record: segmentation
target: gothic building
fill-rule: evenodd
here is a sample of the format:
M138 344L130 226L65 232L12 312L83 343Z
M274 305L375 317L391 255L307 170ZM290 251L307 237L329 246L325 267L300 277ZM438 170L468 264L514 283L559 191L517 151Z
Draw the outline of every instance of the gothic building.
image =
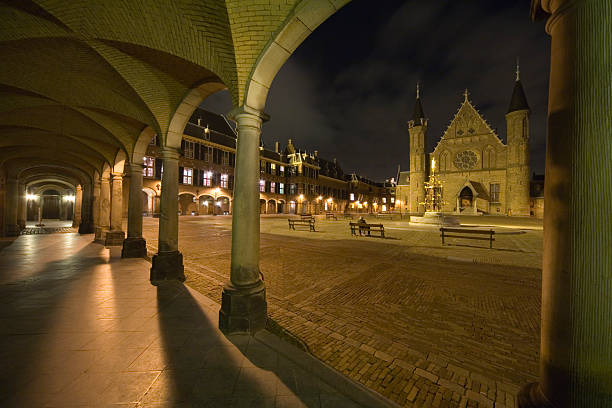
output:
M438 174L443 184L443 211L470 214L500 214L530 216L529 145L529 120L530 112L517 68L517 74L509 107L506 115L507 143L505 144L478 111L469 99L468 90L464 94L464 99L450 124L431 153L424 152L428 122L424 113L418 88L412 119L408 123L410 139L410 172L399 176L400 185L404 181L410 188L400 189L403 201L410 212L424 212L425 182L433 170ZM435 169L432 169L432 159L435 159Z

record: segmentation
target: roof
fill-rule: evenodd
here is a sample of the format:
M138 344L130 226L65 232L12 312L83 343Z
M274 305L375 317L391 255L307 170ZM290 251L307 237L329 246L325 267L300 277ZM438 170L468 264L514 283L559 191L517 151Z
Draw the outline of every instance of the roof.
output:
M421 102L420 97L417 97L416 101L414 106L412 120L416 123L414 124L419 124L421 123L420 119L425 119L425 117L422 106Z
M208 127L212 131L235 137L235 132L230 125L224 116L200 108L196 108L188 122L193 124L198 125L198 119L200 119L199 125L203 128Z
M529 110L529 108L523 88L520 79L516 79L513 91L512 96L508 110L507 114L508 113L521 110Z
M343 180L344 179L344 175L343 171L339 165L337 161L330 161L322 158L318 158L319 168L320 166L319 174L325 176L336 179Z

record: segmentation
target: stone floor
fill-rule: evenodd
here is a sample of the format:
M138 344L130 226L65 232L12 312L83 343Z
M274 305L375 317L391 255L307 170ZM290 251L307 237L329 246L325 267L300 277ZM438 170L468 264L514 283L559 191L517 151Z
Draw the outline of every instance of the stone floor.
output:
M217 328L218 304L185 285L171 283L154 288L148 281L150 264L143 259L119 260L120 248L107 249L92 242L93 235L66 234L24 235L7 243L0 253L0 407L272 407L354 407L389 406L388 401L340 375L311 356L292 347L264 330L254 337L243 335L224 336Z
M403 406L515 406L515 396L520 386L538 377L542 235L541 222L530 219L499 217L462 217L462 222L496 230L494 249L488 249L488 242L458 241L442 247L437 229L412 226L406 221L384 221L387 238L351 238L346 221L317 220L317 232L288 231L286 217L262 217L261 269L266 281L270 316L283 327L301 339L315 356L348 376ZM228 279L231 231L231 217L180 217L179 246L184 255L188 284L219 303L222 283ZM146 218L145 235L151 251L156 249L157 219Z

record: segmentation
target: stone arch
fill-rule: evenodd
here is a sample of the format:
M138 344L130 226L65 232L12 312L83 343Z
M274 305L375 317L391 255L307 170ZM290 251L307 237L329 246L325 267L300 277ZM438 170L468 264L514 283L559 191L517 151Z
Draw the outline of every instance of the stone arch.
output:
M152 215L159 211L156 205L156 198L158 196L154 189L147 187L142 187L142 191L144 195L145 193L146 199L143 198L143 213L148 215Z
M190 90L185 96L173 114L168 127L168 131L166 137L162 142L165 146L176 148L180 148L183 132L188 121L195 110L202 102L206 98L216 92L226 89L225 85L217 79L213 80L209 80L197 87Z
M139 135L135 143L132 156L130 162L138 164L143 164L143 159L146 153L147 147L155 136L156 135L155 131L151 126L147 126Z
M190 192L181 192L178 196L179 206L179 210L181 215L190 215L197 212L196 195Z
M265 199L261 198L260 199L260 214L266 214L267 206L267 201Z
M126 153L122 150L119 150L115 158L112 171L114 173L118 173L123 174L127 157Z
M266 103L267 94L274 79L281 67L302 42L321 24L348 2L350 0L303 0L288 18L277 34L264 48L252 69L246 84L245 95L243 101L245 105L258 111L263 111Z
M267 214L276 214L277 212L277 203L275 199L269 199L267 203Z
M279 213L281 214L286 212L286 200L282 199L279 199L277 202L277 213Z

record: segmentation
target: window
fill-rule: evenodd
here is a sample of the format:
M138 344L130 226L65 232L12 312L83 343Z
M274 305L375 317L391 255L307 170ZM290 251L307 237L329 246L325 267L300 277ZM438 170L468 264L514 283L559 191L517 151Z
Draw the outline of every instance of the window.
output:
M265 192L265 180L260 180L259 185L260 183L260 192Z
M275 193L276 191L276 183L274 182L270 182L270 193Z
M350 201L354 201L354 193L350 193Z
M208 172L203 172L202 175L202 185L207 187L211 187L212 183L212 174L209 170Z
M383 203L386 203L386 197L383 197L382 200Z
M394 196L393 198L392 196L390 199L391 204L394 204L395 200ZM383 201L384 203L384 199L383 197Z
M194 143L189 141L185 141L184 154L185 158L193 159L194 157Z
M183 184L187 184L189 185L193 184L193 170L194 169L185 167L183 173Z
M498 203L500 199L500 184L490 184L490 196L491 202Z
M157 134L155 134L151 140L149 144L149 145L154 146L158 145L157 144Z
M201 153L202 159L203 161L210 162L212 161L213 149L212 147L204 146L201 149Z
M274 171L275 173L276 168L276 164L275 163L271 163L270 166L270 167L273 173Z
M145 157L147 156L143 157L143 176L146 177L154 177L154 165L155 161L153 157Z
M221 174L220 183L220 187L223 188L228 188L228 175L226 174Z
M289 194L296 194L297 192L297 188L296 184L293 183L289 185Z
M229 152L227 151L223 151L222 165L229 166Z
M278 193L280 194L284 194L284 183L279 183L278 189Z
M284 176L285 168L285 167L281 165L280 168L280 176Z

